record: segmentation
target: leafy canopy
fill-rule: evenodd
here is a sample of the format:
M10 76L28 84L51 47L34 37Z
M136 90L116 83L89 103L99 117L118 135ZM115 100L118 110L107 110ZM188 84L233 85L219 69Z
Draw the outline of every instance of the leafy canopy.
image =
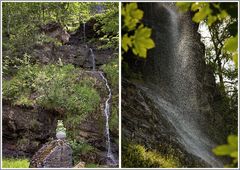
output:
M137 3L133 2L135 3L129 3L124 6L122 6L122 13L124 24L122 29L126 29L127 34L126 32L122 37L122 46L123 52L127 52L130 48L132 50L133 54L134 54L142 58L146 58L147 56L147 50L151 49L155 47L155 44L151 38L151 29L145 26L141 23L141 19L143 18L143 11L139 9L138 8ZM132 35L131 33L133 30L134 34Z

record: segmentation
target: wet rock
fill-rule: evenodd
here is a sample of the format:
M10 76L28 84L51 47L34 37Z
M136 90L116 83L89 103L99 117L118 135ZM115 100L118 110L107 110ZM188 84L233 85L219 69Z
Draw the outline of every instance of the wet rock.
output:
M42 148L37 152L35 154L31 160L30 163L30 168L72 168L72 150L71 148L66 141L62 140L54 140L42 146Z
M122 96L122 138L127 143L133 143L142 145L149 149L156 150L164 155L170 150L174 150L174 156L180 158L183 167L223 167L223 161L212 153L212 148L221 143L226 137L224 130L224 125L221 112L216 111L215 104L217 100L212 100L216 94L217 87L212 73L208 70L204 60L204 46L200 40L200 36L198 32L198 25L192 22L191 13L180 13L173 3L139 3L139 8L144 11L144 16L143 20L146 25L152 29L152 37L155 43L156 47L148 51L148 56L146 60L142 60L138 57L130 56L125 57L124 60L128 65L128 71L123 71ZM137 73L141 79L136 80L136 77L131 76L127 72Z

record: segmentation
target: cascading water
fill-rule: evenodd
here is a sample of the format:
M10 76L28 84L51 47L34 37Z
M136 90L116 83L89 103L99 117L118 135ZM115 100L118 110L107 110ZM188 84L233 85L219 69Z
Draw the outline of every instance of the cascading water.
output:
M84 21L83 24L83 32L84 44L86 43L86 29L85 31L86 27L86 23Z
M110 87L109 87L107 79L105 78L102 72L99 72L99 73L104 81L109 93L108 96L108 97L105 103L104 114L106 121L105 127L106 141L107 153L107 157L108 161L107 159L109 165L115 165L117 164L115 159L112 153L111 145L111 141L109 127L110 108L110 104L109 103L111 99L112 96Z
M92 48L88 49L90 50L90 56L92 59L92 70L95 71L95 66L96 68L95 63L95 56L93 52Z
M110 86L109 87L108 83L107 79L106 79L101 71L98 71L98 72L103 80L104 80L106 86L108 90L108 97L106 101L105 100L104 114L106 122L105 127L106 142L107 154L107 161L108 165L112 165L113 166L117 165L117 163L113 155L111 145L111 141L109 127L110 108L110 101L112 97L112 94ZM93 52L92 48L90 48L90 56L92 59L92 71L95 71L95 56Z
M192 22L190 14L181 14L177 9L174 4L166 3L143 3L138 5L144 10L144 23L149 27L153 29L153 36L156 47L148 53L147 59L145 63L137 68L134 65L133 68L141 70L143 76L144 82L140 85L135 84L148 99L153 102L155 107L164 118L166 121L171 123L171 127L174 127L174 133L173 137L177 143L181 145L187 152L199 158L206 163L206 166L215 167L223 167L222 161L213 154L212 150L216 145L215 141L210 137L214 135L208 132L214 126L207 122L208 117L211 113L211 107L207 99L207 95L203 89L204 75L201 75L204 69L202 57L204 57L204 53L194 24ZM219 132L214 132L216 136Z

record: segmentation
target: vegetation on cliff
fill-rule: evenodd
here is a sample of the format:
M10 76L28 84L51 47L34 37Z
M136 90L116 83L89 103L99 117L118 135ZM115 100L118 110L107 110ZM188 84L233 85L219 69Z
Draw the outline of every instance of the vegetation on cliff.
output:
M14 168L18 166L17 159L23 157L28 159L32 156L32 152L36 152L44 143L56 137L52 133L56 128L57 119L62 119L67 129L67 138L73 150L73 160L75 165L81 161L86 162L86 167L90 166L94 167L106 165L107 163L104 157L106 152L106 146L104 130L105 127L103 115L105 101L108 95L105 83L102 79L98 71L92 71L93 64L91 50L95 53L96 69L103 72L109 82L113 95L110 102L111 108L111 114L109 119L111 135L113 143L118 143L118 47L118 37L119 33L118 26L118 3L110 2L15 2L2 2L3 27L2 34L3 42L2 46L3 56L3 98L6 118L4 126L5 130L8 123L8 112L15 112L13 109L26 109L30 115L34 113L33 120L29 120L29 124L34 124L34 128L31 131L31 137L27 129L24 134L19 134L15 124L22 124L17 120L13 120L14 128L12 129L15 136L8 140L8 137L12 135L8 131L3 131L4 146L9 143L21 143L21 147L16 147L10 148L6 147L3 154L4 158L4 167ZM40 136L38 129L45 125L50 129L46 131L46 136ZM44 115L40 115L43 110L49 113L51 118L46 119ZM117 156L118 147L114 147L113 150ZM36 143L36 147L31 149L32 143ZM25 163L19 166L23 168L28 165ZM19 110L19 114L24 113ZM20 140L18 135L22 136Z

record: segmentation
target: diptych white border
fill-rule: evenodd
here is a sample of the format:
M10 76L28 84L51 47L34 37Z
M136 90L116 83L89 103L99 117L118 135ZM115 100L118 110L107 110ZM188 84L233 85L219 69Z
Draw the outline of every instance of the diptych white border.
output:
M111 1L105 0L96 0L94 1L90 0L80 1L82 0L77 1L75 0L61 1L57 0L57 1L42 0L38 1L38 0L34 1L30 0L31 1L25 0L20 1L16 0L9 0L7 1L3 0L1 1L1 5L0 9L1 13L1 21L0 19L1 25L0 29L1 37L1 48L0 55L1 53L0 61L1 65L0 63L1 68L0 71L1 75L0 88L0 96L1 94L0 101L1 105L0 106L0 123L1 127L0 132L0 143L1 141L0 150L0 169L3 169L2 166L2 2L119 2L119 168L110 168L113 169L210 169L214 170L223 169L239 169L239 165L238 164L238 168L121 168L121 139L122 135L121 131L122 127L121 120L121 90L122 92L121 83L122 74L121 67L121 59L122 61L121 49L121 2L181 2L232 2L238 2L238 30L239 28L239 0L235 1L227 1L217 0L209 1L205 0L201 1L195 1L189 0L191 1L180 0L176 1L170 0L164 0L166 1L157 0L153 1L149 0L132 0L134 1L128 0L109 0ZM239 132L239 125L240 121L239 120L239 108L240 110L239 103L239 83L238 85L238 134ZM38 168L41 169L75 169L73 168ZM5 169L33 169L35 168L3 168ZM111 169L109 168L80 168L83 169ZM238 81L239 79L239 67L238 69ZM240 60L238 56L238 64ZM239 141L239 134L238 136L238 143ZM239 53L239 47L238 49L238 55ZM239 41L239 36L238 38L238 43ZM239 159L239 154L238 157Z

